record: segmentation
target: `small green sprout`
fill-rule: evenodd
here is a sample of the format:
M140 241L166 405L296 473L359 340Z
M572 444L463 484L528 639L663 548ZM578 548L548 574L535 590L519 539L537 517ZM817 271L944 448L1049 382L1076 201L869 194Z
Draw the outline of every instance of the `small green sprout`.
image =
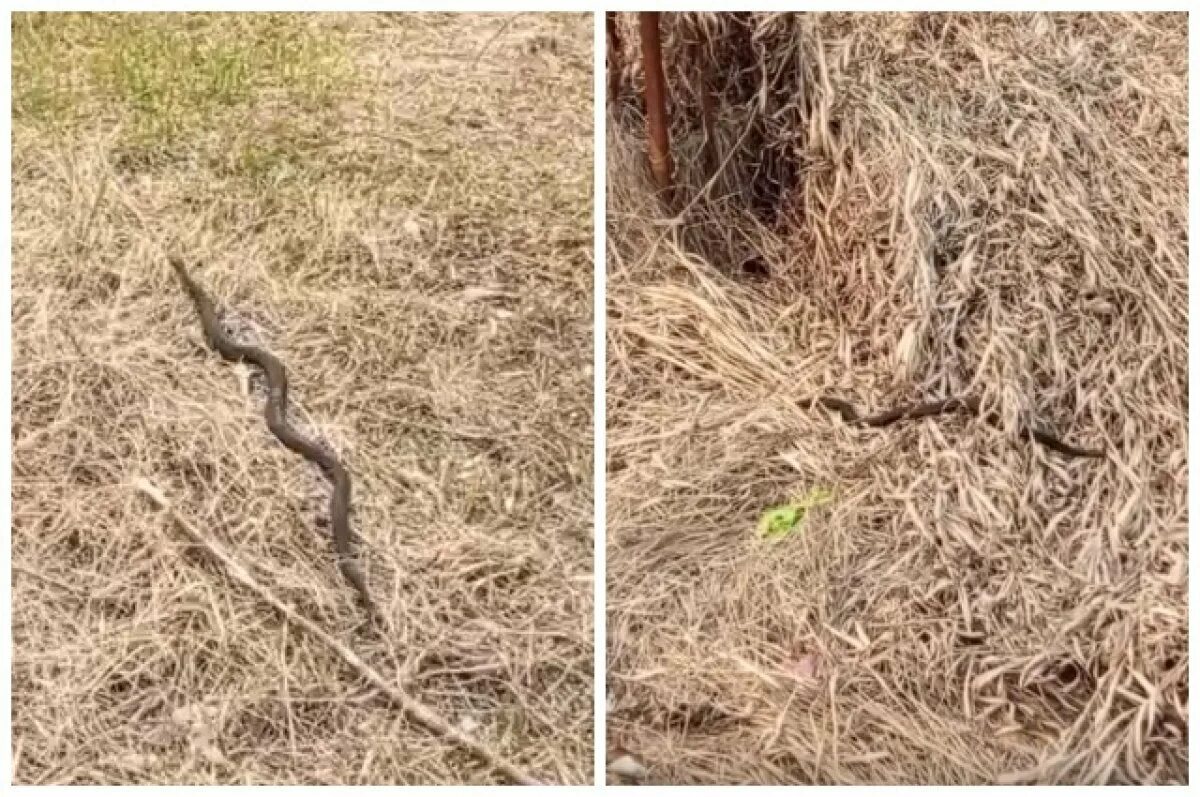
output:
M786 504L772 507L764 511L760 517L757 528L758 536L763 539L776 540L785 538L801 527L809 510L831 502L833 498L832 492L822 487L815 487L802 496L794 499Z

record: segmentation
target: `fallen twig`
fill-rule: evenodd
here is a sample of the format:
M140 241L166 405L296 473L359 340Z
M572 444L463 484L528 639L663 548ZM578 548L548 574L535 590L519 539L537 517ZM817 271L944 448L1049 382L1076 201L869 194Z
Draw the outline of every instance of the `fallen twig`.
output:
M250 589L280 612L289 621L299 626L321 641L370 682L383 692L411 718L424 726L435 734L468 750L483 762L515 783L522 785L541 785L539 781L486 745L456 728L433 709L411 696L400 687L390 682L378 671L365 662L351 649L330 635L317 624L300 614L261 584L228 552L218 543L205 536L194 526L173 509L162 491L143 477L133 482L134 487L171 515L172 520L184 533L218 560L235 581Z

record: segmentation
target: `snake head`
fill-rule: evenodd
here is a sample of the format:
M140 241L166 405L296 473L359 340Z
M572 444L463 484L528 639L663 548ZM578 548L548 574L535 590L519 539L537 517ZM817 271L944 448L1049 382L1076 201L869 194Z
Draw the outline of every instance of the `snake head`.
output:
M211 305L211 302L199 286L191 276L182 258L178 256L173 255L168 258L170 264L176 273L185 290L198 305Z

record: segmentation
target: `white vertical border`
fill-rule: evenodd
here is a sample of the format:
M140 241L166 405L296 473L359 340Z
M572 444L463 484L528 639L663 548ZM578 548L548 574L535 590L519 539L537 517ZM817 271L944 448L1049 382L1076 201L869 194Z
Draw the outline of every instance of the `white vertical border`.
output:
M593 475L594 515L594 566L593 571L594 607L594 784L604 786L606 766L606 727L607 697L605 663L606 655L606 404L606 107L607 100L605 72L607 49L605 13L602 7L594 11L594 156L593 207L594 229L593 302L594 327L593 336L594 458Z
M12 491L12 452L11 447L12 369L13 359L11 318L12 314L11 283L12 230L11 223L12 191L11 171L12 153L11 116L12 101L11 92L11 12L6 10L2 13L3 29L0 33L0 57L3 63L0 69L0 95L3 101L1 133L3 137L4 158L0 178L3 182L5 199L0 219L4 232L3 272L2 277L4 298L3 317L3 372L2 379L3 427L0 446L4 483L3 510L0 519L4 539L0 564L0 581L3 585L3 638L0 642L0 648L5 680L0 689L0 708L4 730L2 757L5 785L11 785L13 778L11 686L12 682L12 610L11 569Z

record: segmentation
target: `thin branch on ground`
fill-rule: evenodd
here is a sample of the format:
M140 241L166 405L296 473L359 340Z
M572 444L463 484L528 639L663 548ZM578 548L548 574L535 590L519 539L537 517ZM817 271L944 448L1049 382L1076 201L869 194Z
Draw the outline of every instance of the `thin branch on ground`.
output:
M512 782L521 785L540 785L539 781L480 741L464 733L427 705L410 695L401 687L389 681L377 670L361 659L355 652L279 598L266 586L258 582L242 564L220 544L205 535L193 524L177 512L160 489L145 478L134 479L133 486L167 513L176 526L217 560L233 580L248 588L282 614L287 620L303 629L341 657L344 661L385 694L411 718L442 738L465 749Z

